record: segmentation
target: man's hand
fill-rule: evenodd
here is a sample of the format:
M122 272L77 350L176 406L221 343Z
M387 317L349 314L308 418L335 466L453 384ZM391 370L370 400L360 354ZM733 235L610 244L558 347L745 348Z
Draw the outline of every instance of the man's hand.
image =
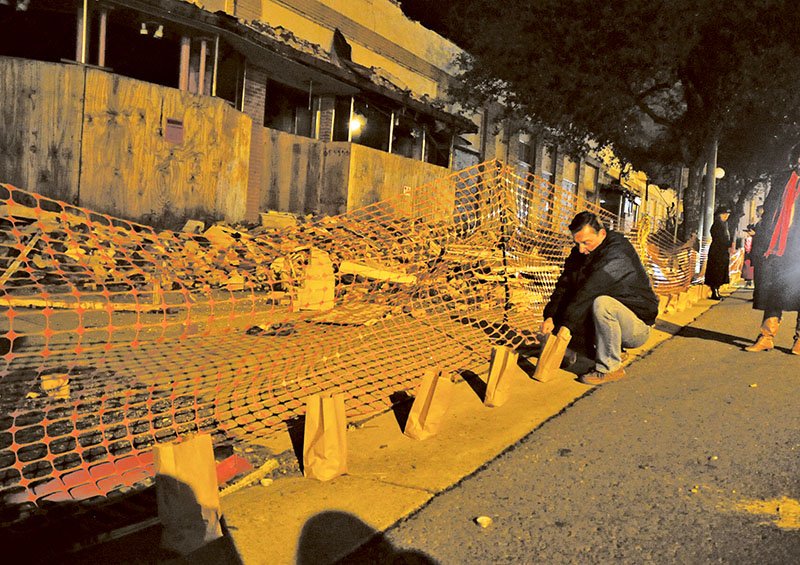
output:
M546 335L552 333L554 326L554 322L552 318L546 318L541 324L540 329L540 333Z

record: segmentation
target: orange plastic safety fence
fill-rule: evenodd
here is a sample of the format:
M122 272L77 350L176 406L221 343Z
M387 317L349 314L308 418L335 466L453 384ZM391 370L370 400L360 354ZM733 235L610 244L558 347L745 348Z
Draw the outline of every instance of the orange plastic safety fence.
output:
M322 391L345 392L349 417L365 416L390 407L395 394L411 390L426 369L436 364L450 373L480 368L488 360L492 344L522 345L534 332L572 242L566 227L577 210L592 209L609 225L619 225L614 216L568 191L494 161L466 169L391 199L339 216L305 220L280 228L211 226L201 234L164 232L52 200L8 186L0 186L0 335L4 339L0 360L0 494L7 509L2 521L11 521L44 503L102 497L146 484L153 472L151 446L199 431L213 433L216 443L257 441L282 431L303 412L305 396ZM687 288L695 272L696 253L642 223L628 235L638 248L659 293Z

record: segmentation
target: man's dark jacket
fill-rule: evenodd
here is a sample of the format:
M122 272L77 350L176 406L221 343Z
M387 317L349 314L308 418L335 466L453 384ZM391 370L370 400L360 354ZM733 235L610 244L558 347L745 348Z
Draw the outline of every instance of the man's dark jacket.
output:
M566 260L561 274L543 314L544 318L553 318L556 328L566 326L573 335L570 347L591 355L594 345L594 330L592 314L592 306L594 299L602 295L613 297L627 307L647 325L653 325L658 313L658 299L652 289L649 278L633 246L622 234L609 230L603 242L588 255L581 254L576 244Z

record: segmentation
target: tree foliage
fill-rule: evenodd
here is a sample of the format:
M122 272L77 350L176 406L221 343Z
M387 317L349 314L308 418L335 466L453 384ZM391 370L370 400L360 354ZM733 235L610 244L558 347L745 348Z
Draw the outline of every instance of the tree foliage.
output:
M731 205L734 219L744 216L746 203L756 191L769 185L771 178L786 170L788 163L788 157L793 147L800 143L800 116L795 112L782 115L776 114L773 107L765 107L744 113L737 122L737 126L726 131L720 143L720 160L726 171L725 179L719 183L717 191L718 199Z
M746 129L753 116L760 116L765 131L779 132L796 122L800 104L800 42L795 24L800 18L793 4L780 0L627 0L623 2L576 0L505 0L456 0L449 21L450 36L469 53L463 63L462 86L452 92L463 104L471 99L480 104L488 100L500 101L513 112L535 117L533 123L567 132L575 139L611 144L617 156L650 173L667 164L690 167L690 184L685 193L686 226L690 232L699 225L702 172L711 148L719 141L726 143ZM746 147L756 140L738 139L740 155L749 151L756 161L760 151Z

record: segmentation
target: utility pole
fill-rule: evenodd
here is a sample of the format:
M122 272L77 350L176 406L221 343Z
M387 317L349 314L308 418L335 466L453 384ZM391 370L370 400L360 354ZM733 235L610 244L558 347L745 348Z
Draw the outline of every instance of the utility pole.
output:
M704 198L704 210L702 230L702 238L704 242L710 240L710 231L714 220L716 175L717 161L718 139L715 137L709 148L709 153L707 159Z

